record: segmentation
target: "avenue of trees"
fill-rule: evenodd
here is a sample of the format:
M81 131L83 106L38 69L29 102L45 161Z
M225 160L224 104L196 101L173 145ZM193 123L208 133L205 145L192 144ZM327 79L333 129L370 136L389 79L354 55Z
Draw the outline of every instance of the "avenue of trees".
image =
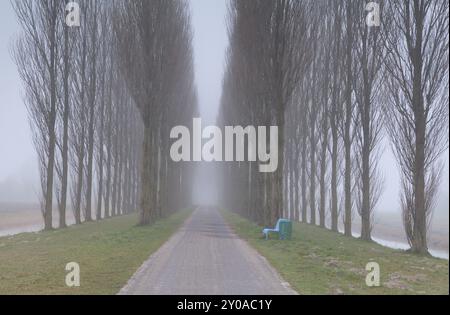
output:
M168 158L169 126L192 117L197 109L193 78L190 21L185 2L176 0L155 1L135 0L79 0L81 24L70 28L66 23L66 6L69 1L55 0L15 0L11 1L23 31L14 44L13 53L24 87L24 100L27 107L35 146L39 161L41 189L40 202L46 230L54 228L53 215L55 207L58 211L59 229L67 226L67 210L72 210L75 223L140 211L139 224L147 224L159 217L179 208L190 196L188 178L193 170L184 165L172 165Z
M279 126L279 167L275 173L258 173L255 163L224 164L222 186L224 205L261 224L272 225L282 216L338 231L341 226L345 235L351 236L356 213L361 217L361 239L371 240L374 210L383 188L379 164L383 137L387 135L398 162L401 175L401 204L406 235L413 252L427 253L427 230L439 183L442 166L439 159L448 146L448 63L449 3L442 0L376 1L381 13L380 26L367 26L368 13L365 1L355 0L336 1L326 0L258 0L248 1L232 0L229 5L228 23L230 43L228 50L219 120L222 125Z
M116 31L117 35L121 70L128 89L137 107L144 126L142 177L142 193L141 203L140 224L148 224L165 214L189 205L192 192L192 180L195 169L191 164L175 163L170 158L170 131L173 126L181 125L186 126L192 124L192 118L197 115L197 98L194 75L192 39L193 33L191 28L188 2L180 0L131 0L122 2L117 9L118 15Z
M440 158L448 148L448 64L449 4L446 0L375 1L369 6L362 0L230 0L228 18L229 41L218 125L278 126L278 169L272 173L260 173L255 162L222 163L221 180L222 204L259 223L272 226L282 216L352 235L355 215L360 217L362 239L371 241L374 211L383 188L382 171L379 164L384 142L389 142L397 160L401 176L401 204L406 235L413 252L428 253L427 231L441 177L442 165ZM11 0L21 26L21 33L11 49L24 85L24 96L39 162L41 207L46 230L54 228L54 209L58 214L58 227L66 228L68 212L72 211L75 224L139 211L139 225L148 224L190 203L194 165L174 162L169 157L171 127L178 125L188 126L198 114L193 61L192 34L188 2L181 0L78 0L81 17L79 26L68 26L66 22L68 0ZM381 14L379 26L372 15L378 8Z

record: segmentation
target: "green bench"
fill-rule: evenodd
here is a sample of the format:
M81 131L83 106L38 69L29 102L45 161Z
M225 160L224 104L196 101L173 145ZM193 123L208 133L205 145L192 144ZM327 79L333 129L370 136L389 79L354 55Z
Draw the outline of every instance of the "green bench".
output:
M279 219L276 224L275 228L271 229L272 228L264 228L262 232L266 240L269 239L269 234L271 233L275 233L279 235L279 240L284 240L291 239L292 235L292 221L291 221L287 219Z

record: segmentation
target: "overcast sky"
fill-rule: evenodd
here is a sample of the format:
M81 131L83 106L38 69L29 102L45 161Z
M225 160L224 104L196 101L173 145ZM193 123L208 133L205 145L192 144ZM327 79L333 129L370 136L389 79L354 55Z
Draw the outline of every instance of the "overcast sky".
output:
M225 57L225 51L228 45L228 39L225 20L227 11L227 1L223 0L191 0L192 21L194 30L195 72L199 98L199 105L203 124L214 124L218 111L221 96L222 86L222 81ZM196 203L209 204L213 204L217 199L218 195L217 186L217 182L213 180L215 171L214 164L203 163L197 167L197 174L194 184L193 198Z
M0 0L0 200L7 198L17 199L20 196L26 195L26 201L34 200L36 196L36 189L32 183L37 176L36 156L34 150L31 139L30 129L28 123L27 112L22 100L22 87L16 67L11 57L10 49L14 36L19 30L16 19L11 7L9 0Z
M8 0L0 0L0 202L10 199L17 199L19 195L26 201L35 200L37 185L37 166L28 123L26 109L22 101L22 87L15 65L10 56L10 47L13 37L18 31L17 22ZM190 0L193 26L195 34L194 46L195 52L195 71L202 117L206 123L214 123L220 99L225 52L228 43L225 19L227 10L226 0ZM380 163L380 169L385 178L385 189L378 210L398 211L398 188L399 180L397 166L387 145L385 152ZM210 169L204 168L193 185L201 188L195 194L204 196L205 201L213 198L215 188L211 176ZM448 153L445 162L445 168L440 197L445 199L448 204L449 175L448 170Z

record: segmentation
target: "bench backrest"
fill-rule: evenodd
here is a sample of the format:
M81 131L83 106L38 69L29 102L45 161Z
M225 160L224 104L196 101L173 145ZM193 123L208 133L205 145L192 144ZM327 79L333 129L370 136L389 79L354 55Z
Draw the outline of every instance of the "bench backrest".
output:
M279 219L276 224L275 229L276 230L278 231L280 226L280 223L285 222L290 222L290 220L286 219Z
M279 229L280 222L282 222L282 219L279 219L276 224L275 229L276 230L278 231Z

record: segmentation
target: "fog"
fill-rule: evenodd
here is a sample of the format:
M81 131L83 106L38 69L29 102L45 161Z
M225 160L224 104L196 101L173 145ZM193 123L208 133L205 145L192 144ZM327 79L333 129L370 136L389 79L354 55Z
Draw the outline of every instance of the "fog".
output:
M18 31L18 25L9 1L0 1L0 93L1 97L0 102L0 201L18 201L35 202L36 198L35 189L37 189L38 178L36 156L31 139L31 135L27 117L27 111L22 101L22 85L15 65L11 57L10 48L14 36Z
M22 86L14 63L11 57L10 50L12 39L18 31L18 26L9 1L0 1L0 159L0 204L23 203L36 204L39 185L36 157L31 139L31 135L27 117L27 112L22 100ZM195 34L194 42L196 83L198 91L200 113L204 124L214 124L219 106L226 48L228 44L226 24L226 16L227 10L226 1L218 0L191 0L191 5L193 26ZM380 160L379 168L384 178L384 190L376 211L381 217L386 214L395 216L400 223L399 194L399 175L396 162L390 149L388 140L386 137L382 145L384 152ZM202 163L198 165L197 175L193 184L194 190L193 194L195 203L208 204L215 203L219 193L213 166ZM434 215L433 225L446 229L446 236L448 240L449 178L448 150L443 156L444 170L436 209ZM3 205L0 210L5 210Z
M195 73L198 92L200 113L204 125L214 124L217 116L221 95L223 74L226 48L228 44L228 36L226 28L226 14L227 10L226 1L191 0L192 20L195 35L194 40L195 66ZM195 203L202 204L213 204L217 202L218 194L217 183L213 180L215 171L214 164L203 163L199 163L196 179L194 185L193 198Z

